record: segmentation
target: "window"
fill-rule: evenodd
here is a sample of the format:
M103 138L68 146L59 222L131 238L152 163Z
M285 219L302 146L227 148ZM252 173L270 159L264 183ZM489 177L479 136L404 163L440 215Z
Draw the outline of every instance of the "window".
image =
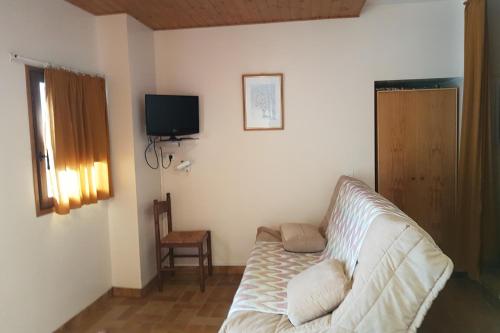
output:
M70 71L58 68L48 68L44 69L27 66L26 71L31 138L34 187L37 216L52 212L59 214L69 214L70 210L110 198L112 194L109 160L109 135L107 125L105 82L104 78Z
M31 138L33 173L36 209L37 216L43 215L52 212L54 206L53 193L50 179L50 175L53 170L53 156L51 146L51 139L50 122L45 94L45 90L44 69L26 66L26 72L30 129Z

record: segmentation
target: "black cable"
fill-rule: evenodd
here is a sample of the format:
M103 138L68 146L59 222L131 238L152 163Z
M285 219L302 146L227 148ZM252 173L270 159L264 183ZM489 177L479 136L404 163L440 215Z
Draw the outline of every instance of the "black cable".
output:
M172 154L169 154L169 162L167 166L164 165L164 160L162 147L160 147L160 152L161 156L162 166L163 169L167 169L171 166L172 160Z
M144 155L146 162L151 169L158 169L160 164L159 162L157 150L156 152L156 139L154 138L148 137L148 140L149 142L145 150ZM155 154L156 160L156 167L152 166L149 162L148 158L147 153L151 146L152 145L153 146L153 150ZM163 160L162 163L163 165Z
M155 138L148 137L148 144L145 150L144 156L146 161L146 162L151 169L158 169L160 166L160 159L161 157L161 165L163 169L168 169L171 165L173 157L172 153L168 155L169 161L168 165L164 165L164 159L163 150L161 146L159 147L160 151L160 158L158 156L158 152L156 147L156 143L160 141L160 138L157 137ZM151 165L151 164L148 159L147 152L151 147L152 145L154 153L156 160L156 166Z

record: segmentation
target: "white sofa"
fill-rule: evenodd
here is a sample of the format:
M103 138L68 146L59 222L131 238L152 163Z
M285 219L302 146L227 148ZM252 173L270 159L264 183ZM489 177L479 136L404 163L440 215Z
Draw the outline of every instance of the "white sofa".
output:
M428 234L394 206L395 211L376 214L363 233L358 251L352 277L352 288L338 308L331 313L297 327L292 326L286 315L286 299L282 298L286 291L286 283L291 277L322 259L320 254L302 254L286 252L282 247L279 231L262 228L258 234L256 244L248 262L243 278L228 316L219 333L279 333L340 332L415 332L421 323L432 302L448 280L453 270L453 263L439 248ZM372 210L378 204L391 204L363 183L350 177L343 176L339 180L329 209L325 218L326 223L332 223L334 212L344 214L341 210L346 207L357 208L360 203ZM345 196L339 199L339 191L345 185L359 192L355 198L356 203L346 202L339 204L340 200L354 200L352 196ZM366 223L366 214L355 213L348 221L358 223ZM331 242L336 238L327 232L327 242Z

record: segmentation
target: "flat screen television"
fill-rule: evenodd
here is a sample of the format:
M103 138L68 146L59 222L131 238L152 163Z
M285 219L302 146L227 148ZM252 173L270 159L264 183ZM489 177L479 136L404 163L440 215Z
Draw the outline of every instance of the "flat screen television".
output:
M167 136L173 138L178 136L189 135L199 133L199 100L198 96L157 95L147 94L145 98L146 127L147 135L152 136Z

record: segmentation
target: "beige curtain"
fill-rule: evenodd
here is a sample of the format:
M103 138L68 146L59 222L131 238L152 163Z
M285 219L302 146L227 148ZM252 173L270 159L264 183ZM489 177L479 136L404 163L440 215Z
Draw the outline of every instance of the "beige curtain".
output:
M457 270L466 271L473 279L478 279L480 272L482 240L483 232L492 221L486 208L491 198L488 182L490 181L491 143L491 115L489 106L488 75L487 33L486 10L486 0L470 0L466 3L465 14L465 52L463 109L459 164L459 179L458 208L459 228L458 228L461 253L456 264Z
M78 208L85 204L95 203L99 200L109 198L112 194L109 157L109 139L106 108L105 85L104 79L96 77L81 75L58 69L45 69L45 86L50 126L50 140L54 166L50 172L50 186L54 200L55 210L57 214L67 214L73 208Z

